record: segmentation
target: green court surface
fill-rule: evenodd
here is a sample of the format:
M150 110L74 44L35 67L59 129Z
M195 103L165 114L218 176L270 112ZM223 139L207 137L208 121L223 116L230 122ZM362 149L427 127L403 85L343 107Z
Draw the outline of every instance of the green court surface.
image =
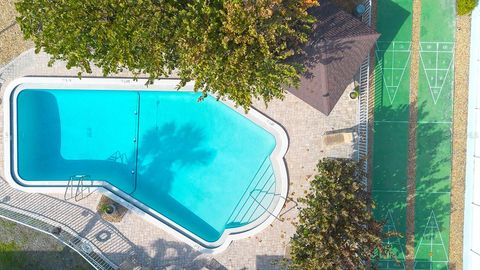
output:
M375 94L376 112L376 119L381 120L408 120L408 109L405 109L405 104L408 104L409 98L410 66L410 50L411 46L410 42L388 42L378 41L375 49L376 57L376 66L375 70L376 78L375 84L376 88Z
M448 269L449 230L450 220L450 193L417 193L416 197L415 216L415 258L414 269Z
M421 42L420 47L419 82L418 101L418 118L425 122L452 122L452 96L454 76L453 68L454 42Z
M454 44L455 22L455 0L421 0L422 6L420 40L420 54L418 92L418 120L416 134L417 141L416 148L416 189L415 212L415 258L414 269L448 269L450 205L452 138L451 124L452 120L452 99L454 76Z
M452 122L452 99L454 67L455 13L455 0L422 0L421 28L420 35L420 53L419 76L418 102L419 120L429 122Z
M406 192L377 192L373 191L372 194L373 198L377 203L375 213L376 218L380 219L385 221L385 231L397 232L404 236L406 231L406 206L405 202L406 198ZM397 260L395 260L391 257L383 258L378 261L377 269L404 269L405 253L405 237L392 237L384 240L384 244L392 247L392 252Z
M412 0L379 0L377 4L377 18L376 29L381 35L378 41L384 41L388 42L393 41L410 41L412 32Z
M402 122L374 122L374 128L373 167L373 173L372 190L377 192L382 191L406 191L407 179L408 145L408 123ZM406 194L404 199L402 202L406 202Z
M375 50L375 56L376 60L374 74L375 72L375 102L374 100L375 121L388 121L399 120L404 121L408 120L409 89L410 75L410 58L412 22L411 14L412 8L412 0L384 0L378 1L377 8L378 12L377 23L377 30L381 35L377 43Z
M451 145L451 124L425 123L421 124L417 124L417 147L416 152L417 156L416 167L416 192L449 192L451 188L451 156L452 152Z
M377 269L405 269L405 245L406 219L408 147L410 76L412 20L412 0L382 0L377 2L377 30L381 35L376 45L375 52L375 68L374 72L375 80L374 119L373 135L374 139L372 173L372 195L377 207L374 210L375 216L385 221L385 231L396 231L403 237L393 237L383 242L392 247L395 258L383 258L378 261Z

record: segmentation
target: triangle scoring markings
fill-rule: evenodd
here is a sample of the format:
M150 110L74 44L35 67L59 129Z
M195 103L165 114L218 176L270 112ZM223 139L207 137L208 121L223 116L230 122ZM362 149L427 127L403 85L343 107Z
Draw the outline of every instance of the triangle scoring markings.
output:
M423 69L427 80L428 85L434 104L437 104L439 98L444 88L444 86L451 69L453 61L453 55L450 59L447 70L438 70L438 59L439 53L450 53L447 51L439 51L439 47L442 42L424 42L420 44L420 57L422 64ZM435 53L435 66L430 67L425 58L424 53ZM435 49L433 52L431 49L431 44L435 44ZM428 73L428 71L434 72L434 75ZM438 82L440 78L441 83L439 86ZM444 71L442 72L439 75L439 71Z
M397 247L399 252L399 257L397 258L400 262L400 266L392 259L388 259L380 260L380 262L382 262L386 263L386 268L377 268L380 269L405 269L404 260L405 260L405 256L403 248L401 243L398 237L395 237L395 239L392 243L388 237L387 241L384 241L384 244L390 245L393 247ZM392 211L388 209L387 216L387 222L384 226L386 229L386 231L391 231L395 233L398 233L392 215Z
M415 260L414 269L420 270L433 269L433 263L445 264L447 270L448 268L448 257L446 249L438 224L436 217L433 210L432 210L429 217L415 254L414 259ZM420 250L428 250L428 261L421 261L417 260ZM433 260L434 256L438 256L434 252L438 251L433 248L437 246L441 246L442 247L440 256L445 260ZM433 242L435 234L439 237L440 243L435 243ZM424 268L426 264L428 268ZM423 249L426 247L428 249Z
M386 57L380 58L378 52L392 52L392 58L387 60L392 61L392 67L382 67L383 75L382 73L383 83L389 98L390 104L393 104L399 89L400 84L404 76L408 64L410 60L411 53L410 46L410 42L397 42L401 44L407 43L408 45L406 50L399 51L395 51L395 45L397 43L392 41L393 46L393 50L387 49L389 50L380 50L377 45L375 52L377 59L383 59ZM408 57L403 63L402 68L398 68L393 68L395 54L401 53L408 53ZM401 69L401 74L397 75L399 69ZM390 73L388 77L386 74L387 72Z

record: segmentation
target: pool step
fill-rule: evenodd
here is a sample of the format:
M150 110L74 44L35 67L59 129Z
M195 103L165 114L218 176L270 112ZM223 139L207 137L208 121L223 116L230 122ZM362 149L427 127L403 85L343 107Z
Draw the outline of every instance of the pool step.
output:
M255 176L243 195L232 214L227 225L229 227L234 227L249 223L253 221L259 217L269 208L275 194L276 186L275 187L276 182L274 172L269 158L267 157L261 165Z

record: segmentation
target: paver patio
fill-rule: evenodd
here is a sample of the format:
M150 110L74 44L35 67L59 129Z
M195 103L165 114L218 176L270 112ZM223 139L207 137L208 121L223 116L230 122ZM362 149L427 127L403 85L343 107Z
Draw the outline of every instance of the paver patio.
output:
M104 221L94 212L101 195L97 192L77 203L63 201L63 194L27 194L11 188L4 182L0 180L0 207L30 211L44 215L42 218L56 220L98 246L114 263L119 265L125 261L134 259L136 265L145 267L141 269L200 269L216 261L228 269L277 269L271 262L284 256L286 243L295 231L291 221L296 215L295 204L291 202L286 204L282 221L276 221L259 234L246 239L234 241L226 251L217 255L209 255L201 254L136 214L129 212L120 223L111 224ZM351 157L355 155L354 145L343 145L327 148L322 145L322 135L326 132L356 128L357 119L358 101L349 99L347 90L328 118L292 95L287 95L283 101L273 101L266 109L262 102L257 102L255 107L282 125L288 133L290 145L286 158L290 182L289 197L295 200L308 187L307 178L314 174L317 161L323 157ZM61 62L47 68L48 56L44 54L35 55L31 49L0 71L0 82L3 81L2 90L14 78L25 76L76 76L77 70L67 70ZM102 230L111 233L110 240L100 241L97 236ZM131 74L125 73L117 75L128 78ZM93 75L100 76L100 70L94 70Z

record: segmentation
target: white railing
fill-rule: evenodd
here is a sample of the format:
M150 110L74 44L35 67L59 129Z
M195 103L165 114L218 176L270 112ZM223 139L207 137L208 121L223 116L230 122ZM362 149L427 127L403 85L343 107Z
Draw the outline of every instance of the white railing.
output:
M272 194L276 197L275 190L275 176L270 162L270 158L266 157L262 163L239 201L229 217L227 224L236 224L236 225L251 221L256 218L257 210L261 208L269 212L268 208L271 197L266 194ZM256 192L256 196L252 195ZM267 205L264 205L264 200Z
M97 270L115 270L119 268L107 259L97 248L86 240L78 236L68 228L64 226L56 226L44 218L40 217L33 217L31 213L24 212L18 209L12 208L0 202L0 216L6 219L23 225L36 230L50 235L77 252L80 255Z
M368 164L367 160L368 154L368 142L369 106L369 88L370 66L370 52L367 57L362 64L360 68L359 79L359 93L360 91L359 100L358 127L357 159L362 162L362 166L366 175L368 171ZM371 0L365 0L364 3L366 9L365 13L361 16L362 21L371 26Z

